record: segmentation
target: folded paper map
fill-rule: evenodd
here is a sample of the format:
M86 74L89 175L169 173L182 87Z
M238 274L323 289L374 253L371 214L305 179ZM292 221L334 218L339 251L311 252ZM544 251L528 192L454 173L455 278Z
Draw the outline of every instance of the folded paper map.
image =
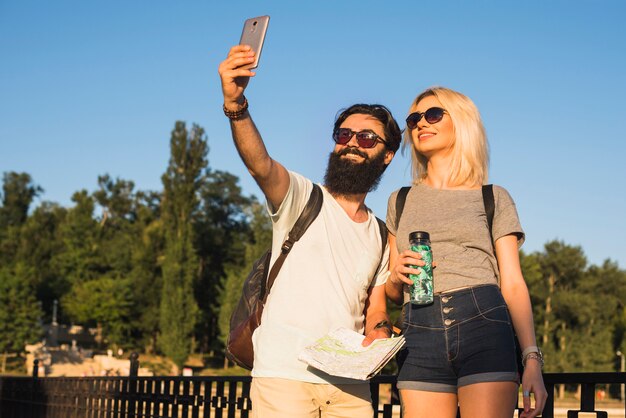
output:
M366 380L376 375L399 350L406 343L403 336L375 340L367 347L362 346L364 335L343 327L331 332L304 349L297 358L313 367L331 375L362 380Z

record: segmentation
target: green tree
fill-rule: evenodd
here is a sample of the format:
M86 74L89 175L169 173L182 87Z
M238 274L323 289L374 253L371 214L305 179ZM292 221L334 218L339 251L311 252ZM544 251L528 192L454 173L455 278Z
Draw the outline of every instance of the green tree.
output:
M63 249L52 258L52 264L59 273L60 277L59 287L65 288L60 301L59 321L81 322L75 310L76 304L72 301L77 298L77 291L82 284L99 277L104 271L99 254L99 232L98 223L94 218L95 202L86 190L82 190L71 196L75 206L69 209L63 222L59 227L59 238L63 245Z
M200 277L196 289L196 297L200 310L200 319L196 333L198 341L198 349L203 352L212 351L220 349L218 318L220 310L219 295L219 289L226 272L226 266L235 263L240 263L245 246L249 240L250 232L246 211L253 200L243 196L236 176L222 171L214 171L207 169L207 180L200 191L200 210L194 223L197 237L196 244L201 263Z
M104 275L126 278L132 269L132 253L139 238L136 226L136 213L137 201L134 191L134 182L118 179L112 180L108 175L98 177L99 190L93 193L93 198L100 211L98 226L98 256Z
M86 325L95 324L102 335L101 342L114 347L126 347L135 345L133 338L133 311L135 306L130 277L132 269L132 252L138 239L135 229L135 205L134 186L132 182L119 179L112 180L108 175L98 176L99 189L90 196L83 192L75 196L77 204L68 217L65 231L66 252L63 259L67 262L66 269L71 287L70 291L63 299L63 308L71 320ZM95 216L96 211L100 213L99 218Z
M86 190L82 190L71 196L75 206L69 209L65 218L59 229L59 236L63 246L63 250L53 258L53 263L70 286L96 278L105 270L98 253L99 247L98 237L100 233L97 222L94 218L95 202Z
M41 310L35 296L34 289L28 285L32 280L29 276L33 271L27 267L19 263L13 268L4 267L0 268L0 353L24 353L25 345L36 342L42 335L41 316Z
M543 253L536 254L534 259L526 260L527 278L532 286L531 291L536 313L539 306L541 310L536 319L540 319L541 323L536 327L537 331L538 342L543 348L546 361L546 371L551 372L574 371L581 367L585 362L584 350L576 343L581 335L581 322L592 315L592 310L584 303L584 299L580 293L578 288L585 272L587 261L582 249L577 246L570 246L561 241L554 240L545 244ZM559 385L559 398L564 397L565 385ZM537 262L540 267L541 279L538 278ZM542 303L538 304L538 296L542 298Z
M129 280L117 277L101 277L77 284L72 288L72 297L65 300L65 308L78 323L86 324L95 321L103 336L103 342L111 346L117 347L127 345L130 339L131 327L130 315L133 302L131 289Z
M615 371L615 351L624 349L626 329L626 316L624 312L624 300L626 300L626 272L619 269L616 263L607 260L600 266L587 266L586 258L581 247L568 245L560 241L552 241L545 244L544 251L526 255L522 253L520 258L523 272L530 291L533 307L536 330L539 344L544 348L547 372L590 372ZM559 385L559 397L564 397L565 385Z
M135 337L138 345L143 346L147 353L152 353L156 350L159 327L159 312L162 287L162 274L161 267L164 250L164 238L163 223L160 218L160 195L154 192L150 193L139 192L137 198L139 203L137 207L137 225L136 229L138 238L134 248L132 262L133 269L130 274L135 303L133 314Z
M163 186L162 217L164 226L165 246L164 260L162 265L163 279L160 312L160 333L159 343L162 350L180 369L193 349L193 334L198 316L198 306L194 297L194 292L199 270L199 259L194 247L195 237L192 223L198 208L198 191L205 180L202 172L208 163L206 157L208 148L203 129L196 125L188 132L184 122L178 121L172 133L170 143L171 154L167 171L162 177Z
M4 229L10 226L19 226L23 224L27 218L29 208L34 198L44 191L40 186L33 184L30 175L26 173L7 172L3 176L3 182L2 205L0 208L0 230Z
M28 276L32 281L28 285L35 290L37 298L42 304L45 322L50 322L54 300L59 300L68 290L68 285L53 262L55 256L63 251L63 244L60 238L59 229L65 218L67 211L58 205L50 202L43 202L39 207L35 208L20 229L20 236L14 260L32 269L32 273Z
M581 247L567 245L561 241L552 241L545 244L544 251L539 257L543 279L543 288L539 288L539 292L545 296L543 311L543 323L541 327L540 341L545 350L547 358L554 357L547 370L551 371L564 371L568 364L565 358L564 354L568 346L569 325L572 324L572 304L576 305L576 297L570 294L575 292L578 285L583 276L587 262Z
M58 252L62 246L58 240L57 231L60 223L64 216L64 210L57 205L48 202L44 202L29 214L33 200L44 190L33 183L29 174L10 172L4 174L3 179L2 206L0 206L0 265L14 272L18 263L29 267L31 273L23 277L32 280L24 285L35 290L37 297L42 303L45 310L51 310L54 297L54 289L58 276L50 261L54 253Z
M32 184L30 174L10 172L4 174L3 179L2 206L0 206L0 352L5 354L9 352L22 353L25 348L25 344L35 342L42 334L40 305L36 298L35 284L36 280L36 266L30 265L24 258L24 252L19 250L24 246L22 230L27 220L30 206L34 198L43 190L39 187Z
M615 353L619 351L626 352L626 317L625 313L626 289L626 271L620 270L616 262L606 259L601 266L592 266L588 269L585 280L581 285L581 293L587 296L587 300L591 299L594 310L594 318L586 324L588 330L587 335L587 340L593 339L593 347L589 347L590 367L584 371L615 371L614 366Z
M99 190L93 193L93 197L102 209L102 213L101 224L105 224L110 219L119 223L123 220L131 221L135 219L135 203L134 182L120 179L112 180L108 174L106 174L98 177Z
M38 186L34 185L29 174L25 173L8 172L3 174L3 183L1 196L0 217L0 266L13 265L20 241L20 235L21 227L25 222L28 216L28 212L33 199L43 190Z

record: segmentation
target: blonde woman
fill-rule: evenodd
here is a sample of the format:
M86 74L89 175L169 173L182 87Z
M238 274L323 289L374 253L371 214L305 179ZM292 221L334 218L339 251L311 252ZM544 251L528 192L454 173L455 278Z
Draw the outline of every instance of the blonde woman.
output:
M521 379L524 411L521 416L525 418L535 417L542 412L547 396L541 373L543 357L536 343L530 298L520 267L518 249L525 239L513 200L503 187L493 186L495 208L491 232L484 204L482 186L487 183L489 155L485 131L477 108L468 97L447 88L433 87L417 96L410 108L403 146L411 148L414 183L406 195L405 204L399 220L396 211L397 190L389 197L387 223L390 233L390 277L386 284L387 297L399 304L406 303L403 320L407 345L401 356L398 384L405 417L454 418L459 407L463 418L495 418L512 417L517 400L520 377L515 346L515 333L519 340L525 367ZM423 263L417 253L409 250L409 232L429 231L436 268L434 272L434 303L427 305L408 304L409 274L418 274Z

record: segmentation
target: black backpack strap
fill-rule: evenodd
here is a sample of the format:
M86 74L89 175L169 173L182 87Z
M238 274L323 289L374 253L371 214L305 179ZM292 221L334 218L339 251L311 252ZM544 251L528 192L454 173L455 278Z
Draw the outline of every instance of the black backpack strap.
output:
M488 227L494 255L495 257L496 253L495 242L493 238L493 222L495 210L495 202L492 184L482 185L482 194L484 207L487 218ZM496 261L497 263L497 256Z
M482 185L482 193L484 208L486 213L490 236L494 247L494 254L495 252L495 244L493 241L493 236L492 232L493 228L493 221L495 210L495 201L493 191L493 184Z
M313 183L313 187L308 202L293 226L286 239L281 247L281 252L272 267L268 276L266 288L262 290L262 295L261 299L265 302L278 273L291 249L295 243L302 237L304 233L319 214L323 201L323 193L319 185Z
M410 186L405 186L400 188L396 199L396 206L395 204L396 210L396 232L400 224L399 223L400 219L406 200L407 195L410 189Z
M377 216L376 219L379 227L379 231L381 238L382 246L381 255L379 263L379 267L376 272L376 274L378 274L380 269L380 265L382 262L384 256L385 250L387 243L388 230L387 229L386 223L379 218Z
M376 217L379 226L379 230L381 237L382 245L382 249L383 253L386 246L388 232L387 227L385 222L380 219L380 218Z
M304 233L320 212L323 201L323 194L319 185L314 184L308 201L305 207L289 233L287 239L280 250L283 252L289 252L292 245L302 237Z

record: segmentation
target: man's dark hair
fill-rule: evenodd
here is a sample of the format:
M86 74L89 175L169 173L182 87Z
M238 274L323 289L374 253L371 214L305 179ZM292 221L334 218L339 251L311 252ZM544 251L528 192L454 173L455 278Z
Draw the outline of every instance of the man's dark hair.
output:
M387 144L387 148L397 153L402 137L402 132L392 114L385 106L377 104L355 104L341 111L337 117L334 124L334 131L338 129L343 122L350 116L354 114L363 114L371 116L381 122L384 128L385 140Z

